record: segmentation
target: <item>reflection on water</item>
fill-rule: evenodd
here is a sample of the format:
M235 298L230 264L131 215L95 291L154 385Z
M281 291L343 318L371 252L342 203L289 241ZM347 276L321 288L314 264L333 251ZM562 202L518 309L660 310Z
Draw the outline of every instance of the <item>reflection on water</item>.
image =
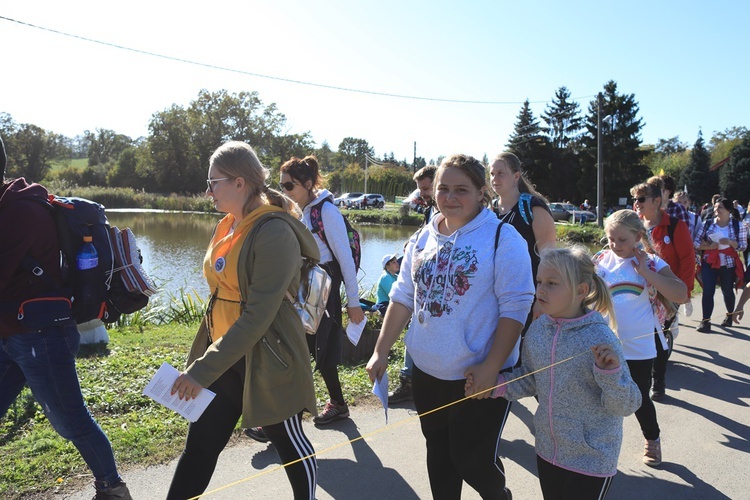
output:
M144 259L143 266L146 271L156 282L159 287L171 293L177 293L181 287L186 291L196 291L202 296L207 296L209 292L202 274L202 263L208 243L216 223L221 218L219 214L140 212L117 212L108 210L107 215L111 224L121 228L130 227L135 234ZM355 227L360 232L363 254L359 276L360 288L367 291L375 286L382 271L380 264L381 257L388 253L403 253L403 245L417 228L407 226L363 225Z

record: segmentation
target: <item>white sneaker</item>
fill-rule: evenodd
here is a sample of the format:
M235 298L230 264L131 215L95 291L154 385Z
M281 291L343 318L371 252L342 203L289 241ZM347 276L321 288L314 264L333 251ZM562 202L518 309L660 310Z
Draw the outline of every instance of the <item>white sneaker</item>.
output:
M693 313L693 309L692 302L686 302L688 303L684 304L685 308L685 315L686 317L690 317L692 314Z

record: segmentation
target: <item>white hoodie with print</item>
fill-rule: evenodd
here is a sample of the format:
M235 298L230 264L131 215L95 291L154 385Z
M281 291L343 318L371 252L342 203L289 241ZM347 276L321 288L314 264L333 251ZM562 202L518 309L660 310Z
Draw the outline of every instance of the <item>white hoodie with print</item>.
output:
M495 237L499 220L489 209L483 210L467 224L449 236L441 235L437 229L444 216L438 213L424 228L413 235L407 247L399 276L390 293L391 301L400 303L412 311L412 321L405 339L407 348L417 367L431 376L445 380L463 380L465 368L484 361L491 347L499 318L509 318L525 324L534 296L531 265L525 241L511 225L503 224L495 251ZM518 342L502 368L512 367L518 361Z

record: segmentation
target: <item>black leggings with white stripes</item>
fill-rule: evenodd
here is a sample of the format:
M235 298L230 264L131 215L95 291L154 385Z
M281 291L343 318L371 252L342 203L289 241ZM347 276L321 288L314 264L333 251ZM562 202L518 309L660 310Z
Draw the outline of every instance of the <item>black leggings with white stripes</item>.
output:
M538 475L544 499L549 500L603 500L609 490L613 477L594 477L575 472L558 467L537 456Z
M244 359L226 372L208 388L217 394L199 420L189 425L188 434L185 447L179 459L167 498L171 500L182 500L200 495L206 490L215 469L218 457L228 442L242 413L242 400L244 377ZM314 499L317 481L317 465L313 447L303 431L301 412L280 423L262 427L278 453L282 463L287 463L303 459L284 469L291 484L295 500L303 500Z

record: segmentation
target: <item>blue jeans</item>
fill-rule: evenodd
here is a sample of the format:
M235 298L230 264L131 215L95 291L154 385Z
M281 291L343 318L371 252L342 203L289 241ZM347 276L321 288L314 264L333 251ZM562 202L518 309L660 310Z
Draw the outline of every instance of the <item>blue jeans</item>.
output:
M414 366L414 362L411 356L405 347L404 354L404 365L400 371L400 376L411 378Z
M709 264L704 261L701 267L701 275L703 282L702 307L703 315L703 319L711 319L714 307L714 295L717 282L719 282L724 300L727 313L733 312L735 305L735 294L734 287L736 276L734 267L730 267L722 266L718 269L712 268Z
M2 339L0 354L0 418L4 415L27 383L53 427L60 435L74 444L95 477L97 488L104 489L121 481L117 470L111 445L107 437L88 411L83 399L76 370L75 359L79 346L80 336L74 324L18 334Z

